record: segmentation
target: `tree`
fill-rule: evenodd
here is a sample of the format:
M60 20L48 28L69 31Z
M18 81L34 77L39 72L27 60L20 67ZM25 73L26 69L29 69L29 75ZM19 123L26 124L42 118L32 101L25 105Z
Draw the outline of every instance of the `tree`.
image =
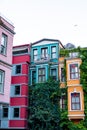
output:
M59 125L60 119L60 112L59 105L60 93L60 89L59 82L58 81L54 81L51 77L47 82L43 83L39 83L35 85L29 86L29 121L28 119L29 125L29 129L32 130L58 130L60 129Z

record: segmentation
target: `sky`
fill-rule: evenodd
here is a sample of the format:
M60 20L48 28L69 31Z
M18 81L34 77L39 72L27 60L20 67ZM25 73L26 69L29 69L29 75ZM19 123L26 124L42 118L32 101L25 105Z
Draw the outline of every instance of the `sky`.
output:
M35 42L44 38L53 39L57 39L61 41L63 45L70 43L74 44L77 48L78 46L83 47L87 47L87 0L0 0L0 13L10 20L11 20L14 25L15 29L14 30L16 34L14 35L14 39L13 44L14 46L18 45L27 44Z

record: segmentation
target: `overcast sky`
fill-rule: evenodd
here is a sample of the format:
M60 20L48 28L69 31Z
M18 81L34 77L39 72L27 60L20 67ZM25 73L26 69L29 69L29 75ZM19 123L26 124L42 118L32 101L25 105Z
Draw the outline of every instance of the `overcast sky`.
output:
M68 43L72 43L76 45L76 46L87 47L87 0L0 0L0 12L14 23L15 31L16 33L14 37L14 41L13 45L15 46L16 45L26 44L40 40L44 38L55 39L57 39L61 41L63 45L67 44Z

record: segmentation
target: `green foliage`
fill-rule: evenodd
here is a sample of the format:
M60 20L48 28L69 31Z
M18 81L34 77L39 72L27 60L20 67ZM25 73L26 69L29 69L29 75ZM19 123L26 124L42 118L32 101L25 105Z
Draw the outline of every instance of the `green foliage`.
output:
M78 48L70 49L61 49L60 52L60 56L68 57L70 52L81 52L79 51L84 50L79 47Z
M84 93L84 97L85 111L85 118L84 123L83 123L86 128L87 128L87 49L85 49L81 51L81 55L80 56L82 60L82 63L80 67L80 81L83 87ZM85 130L85 129L84 128L84 130Z
M33 86L33 85L29 87L29 121L28 119L29 123L29 129L32 130L59 130L60 114L59 104L60 94L59 82L55 81L51 79L50 79L45 83L39 83Z
M85 120L80 121L78 124L73 123L72 121L68 120L67 113L68 115L67 109L66 111L62 111L61 114L61 118L60 125L62 129L63 130L87 130L87 48L82 48L78 47L78 48L67 50L60 50L60 56L66 56L67 57L68 56L70 52L79 52L79 55L82 60L82 63L80 67L80 74L81 72L80 77L80 81L83 87L84 93L84 97L85 111ZM65 73L66 75L66 71L65 69ZM65 63L63 64L66 64L66 60Z
M82 63L80 67L80 72L81 72L80 76L80 80L83 87L84 92L84 96L85 112L85 120L80 121L78 124L76 124L69 120L67 114L68 116L68 112L67 107L63 110L60 109L60 99L63 94L65 94L66 96L66 103L67 105L67 88L64 88L60 89L60 86L59 82L55 81L51 78L46 82L44 83L34 84L36 85L29 86L29 117L28 121L29 123L29 129L32 130L86 130L87 128L87 50L86 48L82 48L78 47L76 50L76 48L72 50L60 50L60 55L63 56L68 56L69 54L69 52L79 52L80 54L80 58L82 59ZM64 72L66 76L66 68L64 67ZM66 60L64 63L64 66L66 66Z

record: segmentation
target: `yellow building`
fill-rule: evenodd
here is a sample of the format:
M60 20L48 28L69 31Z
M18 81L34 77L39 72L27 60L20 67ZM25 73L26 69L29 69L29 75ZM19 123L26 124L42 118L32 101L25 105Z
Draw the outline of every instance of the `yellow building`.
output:
M81 59L79 57L78 59L78 54L76 51L75 53L73 52L71 53L69 53L68 57L60 57L59 60L59 75L61 86L62 87L66 87L67 89L67 97L68 95L67 99L68 111L68 115L67 115L70 121L71 120L75 122L78 122L83 119L84 119L85 115L84 114L84 97L82 85L80 83L80 70L79 68L81 63ZM64 99L62 99L61 108L63 108L64 104L63 106L64 102ZM67 75L64 75L64 68L66 72L65 74Z

